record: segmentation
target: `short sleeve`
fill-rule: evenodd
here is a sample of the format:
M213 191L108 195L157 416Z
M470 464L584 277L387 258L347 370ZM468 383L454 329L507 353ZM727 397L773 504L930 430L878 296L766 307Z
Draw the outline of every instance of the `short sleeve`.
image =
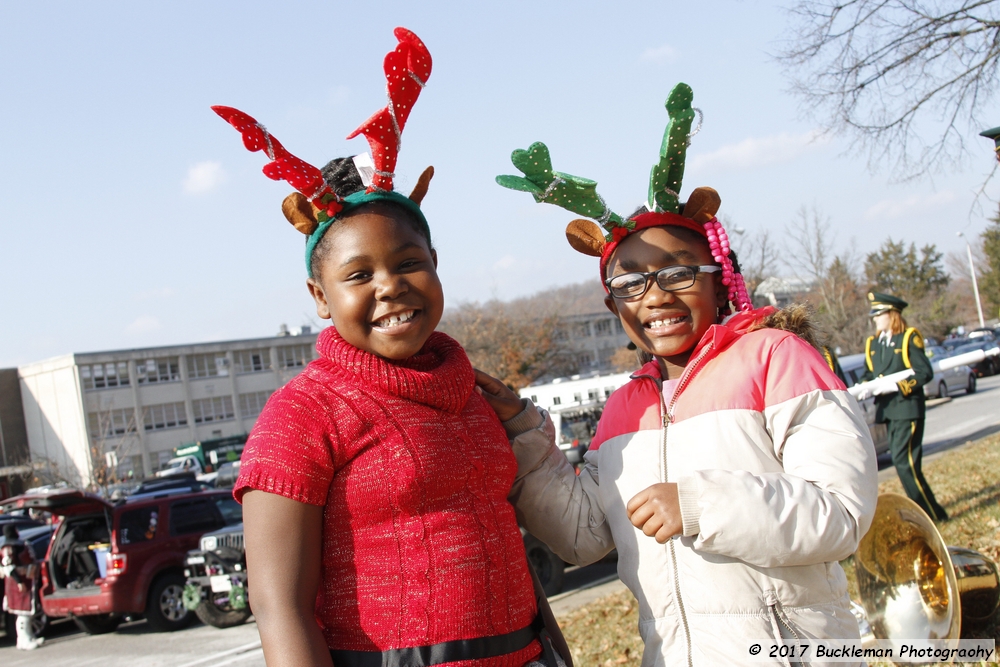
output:
M332 443L336 440L335 425L328 417L329 409L316 398L290 385L286 385L270 398L251 432L241 458L240 472L233 492L236 500L242 502L242 496L247 491L253 489L275 494L300 502L313 505L325 505L335 469Z

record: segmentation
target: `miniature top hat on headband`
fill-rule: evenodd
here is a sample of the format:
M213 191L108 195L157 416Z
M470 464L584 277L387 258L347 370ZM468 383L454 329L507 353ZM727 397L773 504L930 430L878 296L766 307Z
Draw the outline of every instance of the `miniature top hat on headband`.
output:
M605 283L607 264L617 245L630 234L653 226L681 226L695 231L707 239L714 258L723 269L723 282L728 288L729 301L742 311L751 309L752 305L741 275L735 271L731 260L728 236L715 216L722 200L713 188L697 187L683 205L679 200L685 164L686 150L692 136L700 130L700 125L692 132L691 127L696 114L700 117L701 111L690 106L694 95L687 84L679 83L671 91L665 103L670 120L664 133L658 161L651 169L645 212L624 218L610 209L596 190L597 182L553 170L548 149L542 142L533 143L527 150L514 150L511 160L524 176L503 175L496 178L497 183L506 188L529 192L538 203L550 203L597 221L575 219L567 225L566 236L571 246L581 253L600 258L601 282Z
M907 302L897 297L883 293L873 292L869 292L868 297L871 307L869 314L870 318L892 310L901 311L908 306Z
M311 256L315 247L338 216L364 204L382 201L399 204L415 216L429 234L427 223L419 207L433 175L433 167L429 167L422 173L408 198L393 190L394 171L401 142L401 134L412 108L431 73L432 61L428 49L414 33L399 26L394 32L399 44L385 56L384 64L388 105L374 114L346 138L351 139L361 134L365 135L372 152L371 159L365 154L354 157L354 167L366 189L350 193L338 192L324 177L323 171L288 152L266 128L249 115L231 107L213 106L213 110L242 134L244 146L252 152L264 151L271 161L263 169L264 174L273 180L285 180L298 191L287 196L281 205L284 215L295 228L307 236L306 263L308 274L312 275Z

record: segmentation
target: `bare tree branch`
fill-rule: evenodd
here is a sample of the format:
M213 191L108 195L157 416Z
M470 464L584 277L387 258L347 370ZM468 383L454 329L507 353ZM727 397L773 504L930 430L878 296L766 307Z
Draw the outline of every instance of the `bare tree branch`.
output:
M850 139L852 148L867 155L870 169L888 166L897 179L906 180L929 175L938 169L957 166L968 153L966 138L977 135L984 127L998 124L996 119L984 122L979 113L992 107L997 91L1000 60L1000 3L994 0L868 0L799 0L790 10L794 36L777 56L791 78L791 89L803 103L805 112L827 131Z

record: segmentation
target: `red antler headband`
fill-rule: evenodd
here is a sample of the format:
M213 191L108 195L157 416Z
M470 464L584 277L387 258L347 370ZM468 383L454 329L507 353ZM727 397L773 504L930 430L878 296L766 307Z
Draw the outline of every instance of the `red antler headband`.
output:
M401 134L412 108L431 73L432 63L430 54L423 42L413 33L405 28L399 27L393 32L400 43L393 52L388 53L384 61L384 69L387 80L387 106L374 114L349 136L349 140L363 133L370 145L376 170L370 192L374 188L391 190L395 167L401 142Z
M398 26L393 32L399 43L384 59L384 70L387 80L387 106L374 114L346 139L365 134L372 151L374 174L366 191L347 194L335 192L325 180L320 169L291 154L263 125L247 114L231 107L213 106L213 110L241 133L245 147L252 152L264 151L271 161L263 169L264 174L273 180L285 180L298 191L285 199L282 208L287 218L298 230L307 235L306 262L310 276L312 251L337 215L360 205L377 201L393 201L410 210L426 229L426 221L419 207L433 172L432 167L424 171L410 196L406 197L393 191L393 178L403 129L413 106L431 74L432 61L428 50L421 40L410 30Z

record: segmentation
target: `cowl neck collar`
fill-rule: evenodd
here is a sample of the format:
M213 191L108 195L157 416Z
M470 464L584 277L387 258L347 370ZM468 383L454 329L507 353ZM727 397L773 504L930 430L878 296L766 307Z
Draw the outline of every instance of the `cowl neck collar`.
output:
M378 391L410 400L452 413L459 413L466 405L475 383L474 372L466 353L458 342L441 332L433 332L421 350L405 360L391 361L355 347L343 339L331 325L321 332L317 340L317 351L351 380Z

